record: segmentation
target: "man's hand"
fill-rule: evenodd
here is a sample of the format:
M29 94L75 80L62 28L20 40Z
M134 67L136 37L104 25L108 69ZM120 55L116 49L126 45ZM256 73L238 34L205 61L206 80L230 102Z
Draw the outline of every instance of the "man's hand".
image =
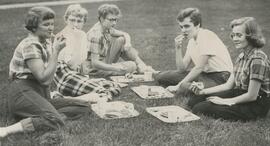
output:
M185 37L185 36L181 34L182 35L178 35L175 39L175 48L182 48L183 41Z
M192 83L189 87L188 89L193 92L193 93L197 95L201 95L203 93L201 92L204 87L203 83L201 82L192 82Z

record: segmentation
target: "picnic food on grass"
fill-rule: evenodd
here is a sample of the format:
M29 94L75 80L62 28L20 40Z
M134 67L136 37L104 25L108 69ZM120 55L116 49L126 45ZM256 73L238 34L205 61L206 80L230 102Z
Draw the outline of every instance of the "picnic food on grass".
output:
M132 73L129 73L125 74L125 77L128 79L132 79L133 78L133 74Z
M153 86L141 85L139 86L130 88L134 91L134 92L142 98L146 99L150 99L167 98L172 98L174 95L160 86Z
M134 109L134 105L131 103L129 103L121 101L117 101L113 102L103 102L93 105L92 106L93 111L95 111L97 115L104 119L109 119L126 118L133 117L139 115L139 113Z
M133 115L128 111L130 110L127 109L115 110L113 109L111 110L109 110L105 111L104 117L109 118L114 118L129 117Z
M169 123L186 122L191 121L198 120L201 118L196 115L178 106L170 105L172 106L166 106L152 107L146 108L146 111L150 114L164 122Z
M161 115L160 116L167 118L169 118L168 113L169 112L163 112L159 114Z
M123 83L136 82L141 82L145 81L144 79L144 75L138 74L133 74L129 73L124 76L111 76L110 78L111 80L119 83Z
M156 91L152 91L151 88L152 87L148 88L148 96L158 96L159 94L160 93Z

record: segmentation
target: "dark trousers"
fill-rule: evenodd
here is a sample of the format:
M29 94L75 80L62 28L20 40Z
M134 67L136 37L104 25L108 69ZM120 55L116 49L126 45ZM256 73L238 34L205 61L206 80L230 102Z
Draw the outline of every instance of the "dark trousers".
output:
M190 98L188 105L193 109L191 110L195 113L201 113L205 115L214 117L215 118L221 118L227 120L237 121L238 120L245 121L254 120L261 117L265 117L267 114L270 107L270 97L268 97L264 94L260 94L255 101L237 104L231 106L223 105L218 105L204 100L211 95L205 96L199 96ZM228 91L214 94L210 96L213 96L217 96L225 98L235 97L245 93L248 91L245 91L237 89L233 89Z
M25 131L31 131L41 129L53 129L55 130L59 128L64 125L64 121L63 114L68 118L76 118L90 110L87 103L82 102L77 100L69 99L50 99L49 88L41 85L35 80L14 80L10 85L8 97L9 112L11 116L18 120L25 119L31 119L29 120L22 120L23 126Z
M162 86L166 87L172 85L176 85L186 77L186 75L190 72L185 72L177 70L171 70L163 72L154 75L155 80ZM204 83L204 87L206 88L216 86L222 84L226 82L230 75L230 73L226 71L222 72L214 72L208 73L202 72L195 80L195 81L199 81Z

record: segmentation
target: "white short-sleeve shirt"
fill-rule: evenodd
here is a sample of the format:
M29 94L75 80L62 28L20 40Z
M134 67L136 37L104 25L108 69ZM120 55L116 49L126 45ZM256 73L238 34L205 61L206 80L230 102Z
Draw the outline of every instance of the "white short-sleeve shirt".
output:
M195 65L199 63L200 62L199 57L203 55L209 55L210 57L207 64L204 69L204 72L216 72L227 71L232 72L233 68L233 66L231 58L226 46L223 43L218 37L215 33L209 30L200 28L198 32L197 38L196 40L193 38L189 40L187 47L186 55L191 58L191 59Z

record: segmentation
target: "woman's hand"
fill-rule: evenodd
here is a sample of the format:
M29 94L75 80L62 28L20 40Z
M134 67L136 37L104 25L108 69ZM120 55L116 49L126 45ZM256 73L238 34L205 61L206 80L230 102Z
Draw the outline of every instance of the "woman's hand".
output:
M231 98L221 98L217 96L210 96L212 97L209 97L208 96L207 101L209 101L215 104L222 105L226 105L231 106L235 104L232 100L229 99Z
M189 90L191 91L196 95L201 95L201 89L198 87L194 85L190 85Z
M165 89L172 93L175 93L178 89L180 87L176 86L169 86Z
M56 51L58 54L66 45L66 38L63 36L59 36L61 37L57 37L53 44L53 48L55 52Z

